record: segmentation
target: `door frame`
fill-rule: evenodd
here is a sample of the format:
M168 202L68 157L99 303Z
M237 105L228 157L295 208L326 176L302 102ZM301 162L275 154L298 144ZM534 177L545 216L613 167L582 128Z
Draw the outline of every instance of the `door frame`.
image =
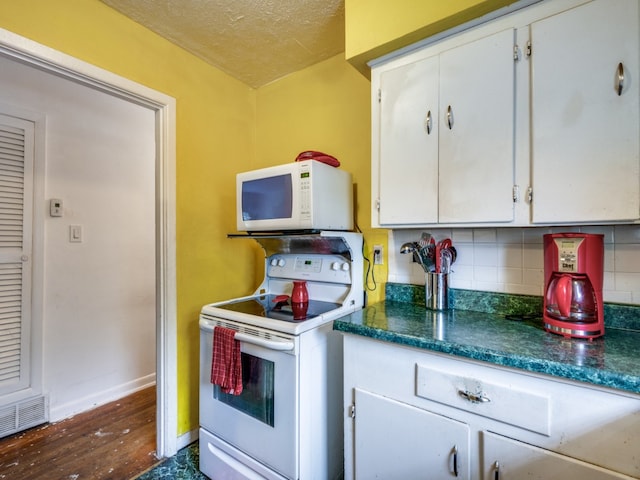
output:
M176 273L175 169L176 157L176 102L174 98L145 86L0 28L0 56L12 59L40 70L48 72L155 111L156 157L155 161L156 247L156 384L157 400L156 413L157 455L161 458L172 456L177 452L178 443L177 428L177 324Z

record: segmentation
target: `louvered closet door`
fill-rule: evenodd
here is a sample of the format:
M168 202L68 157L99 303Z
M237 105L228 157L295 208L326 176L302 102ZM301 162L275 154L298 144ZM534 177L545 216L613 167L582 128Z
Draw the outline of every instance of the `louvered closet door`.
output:
M30 305L31 283L33 155L34 147L34 126L32 122L0 114L0 397L30 386L30 324L31 318Z

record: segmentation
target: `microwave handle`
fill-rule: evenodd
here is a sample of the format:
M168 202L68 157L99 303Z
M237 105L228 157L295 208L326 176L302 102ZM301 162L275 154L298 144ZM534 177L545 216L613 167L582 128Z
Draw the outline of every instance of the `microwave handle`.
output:
M270 350L285 351L289 351L294 349L294 342L288 341L278 341L270 340L238 332L235 335L235 339L239 341L270 349Z

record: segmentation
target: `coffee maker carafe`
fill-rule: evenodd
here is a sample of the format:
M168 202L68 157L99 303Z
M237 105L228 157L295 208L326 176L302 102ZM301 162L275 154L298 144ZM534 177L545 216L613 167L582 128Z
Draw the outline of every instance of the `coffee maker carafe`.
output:
M568 337L585 338L591 339L604 335L604 319L602 294L603 282L604 254L603 235L578 233L544 234L544 269L545 283L543 320L545 330Z

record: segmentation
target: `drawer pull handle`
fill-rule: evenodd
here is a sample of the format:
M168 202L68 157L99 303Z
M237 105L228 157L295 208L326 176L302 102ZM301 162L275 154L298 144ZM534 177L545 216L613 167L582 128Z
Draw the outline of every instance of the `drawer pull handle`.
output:
M458 395L472 403L487 403L491 400L482 393L475 394L468 391L458 390Z
M455 477L458 477L458 451L457 446L453 446L453 472Z
M620 96L623 90L624 86L624 82L625 78L624 73L624 67L622 63L619 63L617 70L617 76L616 87L618 96Z
M500 476L500 465L498 461L496 461L494 465L494 480L499 480Z
M424 124L425 129L427 133L427 135L430 135L432 128L432 118L430 109L427 113Z

